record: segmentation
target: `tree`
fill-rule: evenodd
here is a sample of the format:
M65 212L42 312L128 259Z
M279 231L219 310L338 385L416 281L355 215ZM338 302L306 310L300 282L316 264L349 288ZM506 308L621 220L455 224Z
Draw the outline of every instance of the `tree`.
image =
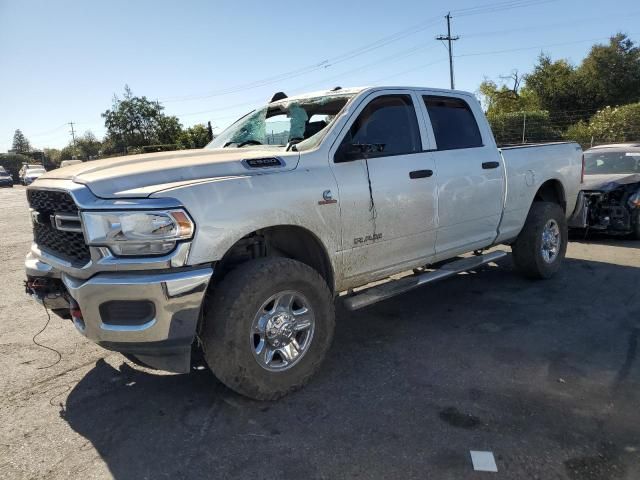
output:
M79 159L89 160L93 158L97 158L101 149L101 142L97 140L94 134L90 131L86 131L84 134L76 139L76 154Z
M599 110L607 106L616 106L640 101L640 51L626 35L618 34L611 38L607 45L597 44L593 46L590 52L577 68L565 60L552 61L549 56L541 54L532 73L525 77L525 89L531 90L538 98L542 108L549 111L551 118L555 125L565 127L581 120L586 121Z
M178 137L182 131L182 127L177 117L164 115L163 111L164 107L158 102L150 101L145 96L140 97L134 96L130 88L126 85L122 99L114 95L112 108L102 113L107 131L105 139L114 151L122 152L131 147L140 147L157 144L176 143Z
M12 151L17 153L21 153L30 152L31 148L29 141L21 131L20 129L17 129L14 134L13 140Z
M624 34L619 33L611 37L608 45L595 44L576 72L580 82L583 86L585 94L592 98L595 108L601 108L607 106L616 106L640 101L640 48L634 46L633 42Z
M77 156L76 149L74 148L72 143L70 143L60 151L60 161L65 160L70 160Z
M14 181L18 181L18 174L20 169L24 163L34 163L30 157L21 154L13 153L8 153L6 154L0 154L0 163L13 177Z
M479 90L485 109L488 114L495 114L525 111L533 111L539 109L539 102L534 92L529 89L522 89L521 85L523 78L516 69L510 75L499 77L503 82L500 88L494 81L486 79L480 85ZM510 85L505 84L508 81Z
M539 100L541 108L549 112L552 122L559 126L566 126L577 120L590 117L593 108L585 97L584 87L578 80L575 67L565 60L552 61L549 56L541 54L538 59L538 63L531 74L527 75L525 80L527 89L531 90Z
M208 128L202 124L197 124L184 130L177 140L180 149L188 149L203 148L210 140L210 134Z
M57 166L59 166L61 161L61 151L57 149L53 148L44 148L43 151L48 163Z

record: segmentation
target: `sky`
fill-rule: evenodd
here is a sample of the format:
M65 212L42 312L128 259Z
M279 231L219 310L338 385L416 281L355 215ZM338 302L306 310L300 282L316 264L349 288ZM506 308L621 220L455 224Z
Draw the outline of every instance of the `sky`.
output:
M453 46L456 88L474 92L485 78L497 81L514 70L525 73L532 69L540 52L578 64L594 44L620 31L640 43L640 4L635 0L452 0L448 2L409 0L350 2L342 0L298 1L115 0L90 2L83 0L0 0L0 152L10 150L14 131L20 128L35 148L62 148L71 141L69 121L78 135L90 129L99 139L106 133L101 113L111 106L113 96L129 85L134 94L161 101L167 114L177 115L184 127L211 121L218 133L243 113L267 102L275 91L293 94L341 86L404 85L449 88L449 72L446 47L434 37L446 33L445 14L452 11L452 34L461 36Z

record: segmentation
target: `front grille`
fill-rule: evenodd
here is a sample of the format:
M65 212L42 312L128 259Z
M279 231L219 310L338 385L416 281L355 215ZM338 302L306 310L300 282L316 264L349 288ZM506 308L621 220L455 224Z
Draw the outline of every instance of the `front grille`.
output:
M30 207L38 213L37 218L33 223L34 242L41 248L69 261L85 264L89 261L90 257L89 247L85 244L84 235L80 232L72 232L59 230L53 226L51 219L54 214L78 214L78 209L72 198L68 193L60 191L38 190L27 190L27 197Z
M78 209L72 198L68 193L60 191L38 190L27 190L27 197L30 207L38 212L61 213L77 213Z

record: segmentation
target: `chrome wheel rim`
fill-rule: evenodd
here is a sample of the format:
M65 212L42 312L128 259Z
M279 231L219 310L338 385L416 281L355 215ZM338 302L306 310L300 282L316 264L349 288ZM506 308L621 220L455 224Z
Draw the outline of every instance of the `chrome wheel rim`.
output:
M561 241L561 237L559 225L554 219L550 219L543 228L542 237L541 252L543 260L547 263L552 263L557 257L560 250Z
M254 317L250 338L250 345L255 359L260 366L269 371L281 371L289 369L299 362L308 350L311 344L315 327L315 321L314 314L309 302L301 293L290 290L277 293L264 302Z

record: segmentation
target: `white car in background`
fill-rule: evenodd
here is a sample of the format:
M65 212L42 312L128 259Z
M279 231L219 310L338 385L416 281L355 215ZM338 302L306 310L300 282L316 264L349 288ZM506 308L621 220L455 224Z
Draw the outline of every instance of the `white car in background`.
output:
M46 173L44 167L40 166L29 167L29 168L25 169L23 174L21 177L21 181L24 186L29 185L38 178Z

